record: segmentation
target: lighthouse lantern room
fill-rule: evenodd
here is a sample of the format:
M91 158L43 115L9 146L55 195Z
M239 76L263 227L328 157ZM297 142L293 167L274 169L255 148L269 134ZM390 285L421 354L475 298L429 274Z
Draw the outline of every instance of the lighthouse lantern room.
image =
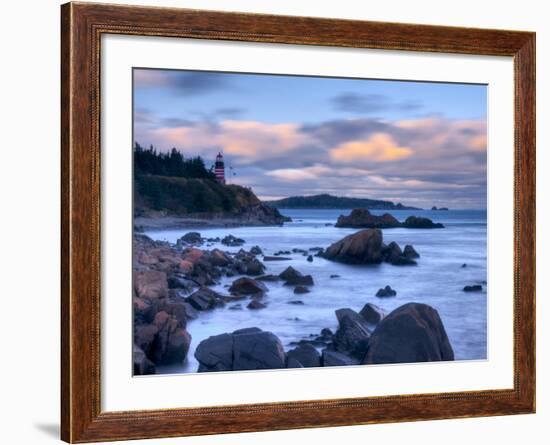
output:
M216 158L214 171L216 179L220 182L220 183L225 184L225 170L223 156L221 152L216 156Z

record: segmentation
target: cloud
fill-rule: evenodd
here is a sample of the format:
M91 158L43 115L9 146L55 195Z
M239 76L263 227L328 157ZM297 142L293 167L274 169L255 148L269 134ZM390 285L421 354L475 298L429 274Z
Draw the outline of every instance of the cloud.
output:
M365 162L373 161L378 162L384 162L395 161L409 157L414 153L411 148L398 145L389 133L375 133L366 140L353 141L342 144L334 148L330 152L330 156L334 161L347 163L356 161Z
M253 121L226 120L214 125L202 122L191 126L173 127L163 127L153 130L151 136L158 141L162 141L164 146L174 146L189 151L205 150L209 152L221 150L230 155L239 163L248 164L258 160L265 160L283 155L287 152L292 151L311 141L310 137L300 131L300 126L296 124L272 124Z
M194 96L202 95L226 89L232 89L233 87L228 77L223 73L192 71L177 71L146 69L136 69L134 72L134 85L136 88L157 87L166 88L179 95Z
M433 116L429 118L391 121L369 118L343 119L304 125L290 122L277 124L250 120L227 119L218 121L180 121L181 126L164 124L179 122L159 120L156 126L136 124L136 140L145 146L152 144L162 151L175 146L187 156L201 155L207 163L212 162L219 149L224 152L227 164L233 166L236 174L231 180L250 187L260 196L284 196L325 193L340 195L385 199L426 207L433 205L453 207L483 207L486 198L486 123L482 120L464 120L448 119L442 116Z
M417 102L409 100L401 102L395 102L391 100L386 96L379 94L361 94L349 92L335 96L330 100L334 109L341 111L358 114L369 114L389 110L414 111L419 109L423 106Z

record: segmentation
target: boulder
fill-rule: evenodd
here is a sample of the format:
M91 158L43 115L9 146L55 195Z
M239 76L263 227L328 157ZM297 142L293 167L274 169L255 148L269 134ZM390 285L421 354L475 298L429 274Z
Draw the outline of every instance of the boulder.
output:
M373 215L366 209L353 209L349 216L340 215L334 227L349 228L388 228L399 227L400 225L399 221L394 217L387 213L380 216Z
M313 262L313 257L312 255L308 255L307 257L307 261L309 262Z
M302 274L291 266L288 266L284 271L279 274L279 277L284 280L287 281L296 277L300 277L303 276Z
M223 371L229 371L233 369L233 335L231 334L225 333L220 335L212 336L200 342L195 351L194 357L198 360L199 364L198 372Z
M246 264L246 274L252 276L258 276L263 274L265 270L265 266L258 259L254 258Z
M396 242L391 242L389 245L383 248L383 253L384 261L390 262L390 263L396 260L400 257L403 256L403 252L399 246Z
M297 305L304 305L304 302L300 300L292 300L287 302L288 304Z
M336 310L336 315L339 325L333 339L337 351L347 353L352 356L360 359L363 358L367 350L368 345L371 332L371 328L363 317L351 309L346 308Z
M256 276L256 280L263 281L272 282L279 281L279 276L270 274L266 275L264 275L257 277Z
M134 344L133 349L133 375L146 375L155 374L156 371L154 363L149 360L143 350Z
M412 259L408 258L403 255L396 258L394 258L391 262L391 264L397 266L412 266L417 265L417 262Z
M255 255L262 255L263 253L262 249L258 246L254 246L250 249L250 253L254 254Z
M180 246L191 245L199 245L203 243L204 241L200 233L196 232L188 232L177 240L176 245Z
M166 273L155 270L146 270L135 273L134 278L134 288L137 296L147 299L153 299L164 298L168 296L168 285Z
M369 324L376 325L384 318L386 314L382 309L372 303L368 303L361 309L360 314Z
M463 289L464 292L481 292L482 290L482 286L480 285L467 285L469 286L465 286Z
M232 235L226 235L221 241L221 243L227 246L234 247L243 245L245 242L245 240L236 237Z
M263 259L265 261L288 261L293 259L289 257L277 256L264 256Z
M334 243L321 255L327 259L350 264L374 264L382 262L382 250L383 246L382 239L382 232L378 229L366 229L347 236L341 240Z
M363 360L363 364L402 363L411 363L433 361L443 361L454 360L454 353L438 313L435 309L427 305L418 303L409 303L396 309L384 318L378 325L370 338L368 351Z
M304 368L304 367L299 361L294 358L291 358L287 360L287 368Z
M330 350L325 348L322 353L322 362L324 367L331 366L342 366L355 365L359 364L359 361L341 352Z
M264 369L279 369L285 367L286 359L283 347L279 339L271 332L263 331L258 328L246 328L229 333L213 336L202 341L197 347L194 355L199 362L199 372Z
M287 367L290 360L293 359L300 363L304 367L317 367L321 366L321 358L320 354L315 347L309 344L302 344L287 352L286 356L287 358Z
M444 225L440 223L434 223L431 219L424 217L409 216L402 225L407 228L424 229L440 228L444 228Z
M258 309L262 309L267 307L266 304L263 303L255 299L253 299L247 306L248 309L256 310Z
M206 287L202 287L189 296L186 300L193 308L197 310L202 311L213 309L224 305L224 297L218 293Z
M190 334L184 329L179 327L178 321L165 311L161 311L156 314L153 324L158 329L154 344L154 349L148 355L155 364L171 364L182 363L186 358L191 340Z
M209 261L213 266L224 267L226 267L230 265L233 261L231 257L224 252L218 249L214 249L210 254Z
M386 288L381 288L377 291L376 296L382 298L388 297L392 297L397 295L397 292L394 290L388 285L384 287Z
M412 245L406 245L403 251L403 254L405 257L410 259L419 258L420 256L417 252Z
M285 353L282 345L277 336L270 332L258 330L257 328L237 330L233 334L233 370L275 369L285 368L286 360Z
M303 294L308 293L310 292L308 288L304 286L296 286L294 289L294 294Z
M299 276L293 277L287 280L284 284L284 285L291 286L312 286L315 284L311 275L302 275L304 276Z
M261 282L247 277L243 277L234 281L230 287L229 290L230 293L238 295L263 295L268 290L266 286Z

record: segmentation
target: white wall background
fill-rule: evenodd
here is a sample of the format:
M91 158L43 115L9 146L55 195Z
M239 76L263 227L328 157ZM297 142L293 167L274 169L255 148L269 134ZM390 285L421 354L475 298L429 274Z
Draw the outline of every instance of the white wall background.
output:
M0 89L0 191L2 214L0 221L0 309L0 402L1 419L0 442L9 444L30 443L37 445L58 440L59 393L59 0L27 0L23 2L5 2L2 7ZM296 15L319 16L402 22L528 30L537 31L538 197L538 283L537 414L494 418L453 420L203 437L197 438L151 440L147 443L204 444L255 444L259 441L266 444L295 443L356 443L461 444L488 441L506 445L527 441L531 444L546 444L550 418L550 356L548 344L550 337L550 305L546 300L550 284L546 270L549 263L550 237L542 225L550 218L548 200L543 192L550 188L549 175L544 175L544 167L549 166L549 126L544 124L550 119L550 32L545 2L535 0L511 1L506 0L446 2L427 0L379 2L308 0L181 0L117 0L126 3Z

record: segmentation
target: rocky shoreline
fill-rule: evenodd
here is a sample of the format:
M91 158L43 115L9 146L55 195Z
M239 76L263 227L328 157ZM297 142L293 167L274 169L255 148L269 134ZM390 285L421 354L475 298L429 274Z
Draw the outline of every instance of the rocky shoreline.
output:
M277 275L267 274L265 261L288 261L283 251L270 256L264 254L258 245L247 251L241 248L235 252L208 248L214 241L229 247L239 247L245 241L231 235L218 239L205 239L195 231L181 237L175 245L153 240L142 234L134 235L133 296L134 322L134 375L155 374L157 367L185 363L192 339L187 327L191 321L200 317L202 312L225 306L232 310L269 310L268 294L271 283L278 282L292 289L296 297L309 293L315 285L314 276L304 274L290 266ZM254 326L209 337L198 344L195 351L199 372L256 369L267 369L385 363L398 363L455 359L453 352L437 310L420 303L406 304L387 314L375 305L368 303L357 312L349 307L335 310L338 326L334 333L326 327L312 338L299 340L286 351L277 335ZM337 262L368 265L383 262L396 266L414 265L420 256L410 244L403 249L394 242L384 244L381 230L370 229L357 232L325 248L319 247L292 252L310 258L318 257ZM235 278L222 294L210 288L223 278ZM387 286L375 295L381 298L394 296L396 291ZM288 304L304 304L301 300L295 299Z
M226 228L246 226L281 226L286 222L290 222L291 218L281 215L277 209L263 203L257 203L243 208L238 211L230 212L200 213L193 213L185 215L157 211L140 212L134 216L134 229L139 232L147 230L182 229L211 228L216 228L221 227Z

